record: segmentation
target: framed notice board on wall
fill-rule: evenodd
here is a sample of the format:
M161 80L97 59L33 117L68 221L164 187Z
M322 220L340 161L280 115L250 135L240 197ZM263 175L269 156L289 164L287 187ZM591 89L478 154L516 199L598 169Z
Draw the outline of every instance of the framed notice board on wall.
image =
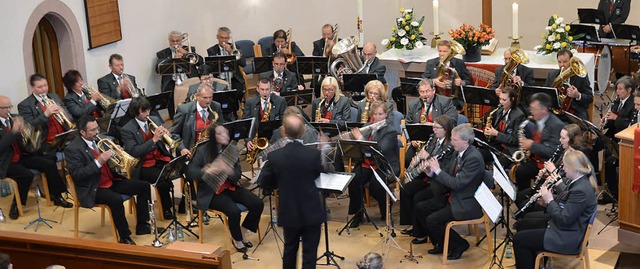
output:
M122 39L118 0L85 0L85 9L89 40L89 49L95 48L118 41Z

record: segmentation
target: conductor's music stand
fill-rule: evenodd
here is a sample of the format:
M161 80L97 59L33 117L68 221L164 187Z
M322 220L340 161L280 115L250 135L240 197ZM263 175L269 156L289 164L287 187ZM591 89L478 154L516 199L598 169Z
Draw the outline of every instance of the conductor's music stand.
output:
M355 174L351 173L321 173L320 177L315 181L316 187L322 190L323 194L323 207L327 216L328 214L328 210L326 204L326 198L328 193L343 193L353 178ZM326 256L326 264L321 265L331 265L335 266L339 269L340 267L334 257L344 260L344 257L336 254L330 250L329 244L328 221L328 216L324 219L325 252L319 257L316 259L319 261Z
M166 181L170 183L173 180L178 178L183 177L183 172L186 166L187 155L183 155L173 159L168 163L164 165L157 179L152 185L154 188L160 181ZM162 236L165 232L170 231L171 227L176 230L180 228L187 231L191 234L196 238L200 238L188 227L179 222L177 218L177 211L175 207L175 203L172 202L172 212L173 218L171 222L158 236ZM170 188L171 201L175 201L174 193L174 189L173 184L169 184Z
M257 74L268 72L273 70L273 64L272 66L273 57L256 57L253 62L254 66L254 73Z
M239 109L239 107L237 99L237 90L233 89L235 90L231 90L216 92L213 93L213 100L221 104L221 108L223 113L233 113Z

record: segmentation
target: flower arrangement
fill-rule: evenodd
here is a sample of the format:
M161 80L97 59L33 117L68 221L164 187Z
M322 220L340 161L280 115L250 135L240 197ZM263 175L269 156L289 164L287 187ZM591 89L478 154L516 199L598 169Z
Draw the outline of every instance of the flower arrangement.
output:
M495 30L489 26L484 24L480 24L478 28L472 25L464 24L457 29L450 29L448 32L451 37L462 46L466 49L473 48L478 48L485 45L488 45L491 39L495 37Z
M549 18L547 27L544 28L546 32L542 34L541 38L544 40L542 44L534 47L534 50L545 55L556 52L562 49L571 49L571 43L574 39L579 38L583 36L583 34L572 36L569 34L570 26L563 23L564 19L563 17L558 17L558 14L554 14Z
M388 49L394 48L399 49L413 50L415 48L420 48L424 45L422 41L423 36L422 29L423 31L422 24L424 20L424 15L418 21L414 21L413 9L407 9L401 8L400 11L402 17L396 19L396 26L391 28L392 34L390 38L382 40L381 44Z

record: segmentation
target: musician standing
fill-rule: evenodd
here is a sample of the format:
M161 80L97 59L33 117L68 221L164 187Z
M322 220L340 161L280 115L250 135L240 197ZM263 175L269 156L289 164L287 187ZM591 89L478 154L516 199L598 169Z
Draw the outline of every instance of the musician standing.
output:
M583 119L588 119L592 118L588 114L588 108L593 100L593 93L588 76L588 75L583 78L576 75L570 77L569 82L570 86L566 90L566 96L572 98L571 105L567 112L574 114L577 117ZM570 61L574 54L569 50L563 49L557 52L557 61L560 69L549 72L544 87L552 87L555 78L563 71L572 68Z
M62 124L55 116L55 114L62 113L67 113L59 96L54 93L48 93L48 84L46 78L39 74L33 74L30 78L30 82L32 94L18 104L18 111L25 121L34 127L40 129L44 137L44 141L38 151L31 152L27 152L28 148L21 152L20 160L21 164L29 169L34 169L39 171L45 173L54 204L60 206L67 208L71 208L74 204L69 203L62 197L62 193L66 192L65 183L58 171L56 163L57 159L56 152L50 151L50 146L53 141L55 136L66 131ZM43 97L46 97L54 102L47 104Z
M386 71L386 66L380 60L377 56L377 50L376 45L372 42L367 42L363 45L362 52L363 58L363 62L365 67L362 73L369 74L376 74L378 80L384 84L386 83L385 75Z
M240 252L246 253L248 247L253 247L252 243L245 237L245 229L256 233L264 204L256 195L241 186L239 182L242 173L238 157L231 159L225 155L224 150L228 147L236 147L230 143L229 131L225 127L214 123L207 127L211 137L202 149L198 150L190 162L187 171L187 178L192 181L198 181L197 202L198 209L206 212L210 208L224 213L228 218L230 230L235 248ZM244 205L248 210L247 215L242 223L242 230L240 222L241 212L236 203ZM213 182L218 179L224 182ZM213 179L206 180L210 175Z
M511 72L511 83L520 87L534 85L535 82L533 74L533 70L523 64L518 64L516 68ZM491 84L491 89L495 90L497 95L500 95L500 86L505 86L501 84L501 79L503 75L505 66L511 62L512 57L510 48L504 51L504 61L505 65L503 65L495 69L495 78L492 85Z
M323 160L321 151L312 148L306 147L300 142L305 131L304 120L299 115L291 114L283 119L285 136L292 141L285 146L268 154L268 161L263 168L257 184L266 190L278 189L279 199L278 207L279 211L278 224L283 227L284 235L284 245L283 264L282 269L295 269L299 245L302 240L302 268L307 269L316 268L317 251L321 232L321 224L326 220L326 212L321 203L322 199L319 189L315 186L315 181L322 171L330 170L330 166Z
M95 118L89 115L84 115L78 122L80 136L76 137L65 150L65 155L70 174L73 178L78 196L80 207L91 208L98 204L106 204L111 209L113 221L118 233L120 243L135 245L134 241L130 238L131 232L128 227L122 195L136 196L137 221L136 230L136 235L150 234L148 203L151 197L149 186L146 182L135 179L128 179L118 178L116 174L111 171L107 162L115 154L112 149L101 153L95 142L98 138L99 128Z
M122 56L118 54L112 54L109 58L109 67L112 71L110 73L100 78L97 82L99 91L103 94L105 94L117 100L130 98L134 97L132 91L140 92L137 86L136 81L134 76L129 74L124 74L124 61ZM129 80L135 89L128 89L127 82L124 80Z
M98 91L90 92L91 96L87 96L83 90L84 81L79 71L75 70L69 70L63 77L63 83L67 89L67 93L63 100L65 107L67 107L74 120L76 120L85 115L91 115L95 118L100 118L106 108L102 108L98 103L102 100L102 96Z
M236 60L237 68L231 72L221 72L219 78L231 82L231 89L236 89L237 99L237 108L233 111L238 111L240 102L244 98L246 91L242 70L240 69L246 67L246 60L243 55L236 55ZM207 49L208 56L225 56L234 55L234 49L240 52L235 43L230 43L231 41L231 30L227 27L220 27L218 29L216 37L219 43ZM234 118L228 118L227 121L233 121L237 119L237 112L233 113Z
M598 10L603 11L605 15L607 25L601 25L599 31L599 38L614 38L614 35L610 25L615 24L624 24L629 16L630 10L631 0L600 0L598 4Z
M263 57L273 56L277 52L281 52L284 54L292 53L298 56L304 56L304 54L300 48L299 48L295 42L291 42L291 48L288 47L289 36L287 36L287 32L281 29L278 30L273 33L273 43L269 46L262 47L262 53Z
M257 89L258 95L246 100L243 115L243 119L246 119L254 117L258 122L263 121L281 120L287 106L284 98L272 92L272 80L261 78L257 85ZM254 143L251 140L247 142L247 149L252 152L255 148Z
M532 138L519 139L520 148L530 152L530 156L523 161L515 170L516 181L519 191L531 187L531 181L543 167L543 163L552 156L558 145L560 132L565 124L551 112L551 97L544 93L537 93L530 96L529 110L536 124L530 124L524 128L523 133L532 133ZM530 128L534 130L527 130Z
M439 93L448 92L452 95L451 97L455 96L454 105L457 110L461 110L464 103L460 92L458 88L465 85L472 85L471 75L462 60L454 57L447 63L443 63L449 67L453 68L456 72L451 72L450 77L442 77L443 74L439 74L440 67L440 63L448 56L451 51L451 42L447 40L442 40L437 44L437 48L439 57L428 60L426 66L425 72L422 74L422 78L432 79L435 86L436 86Z
M371 103L378 101L382 101L387 106L389 111L393 111L393 103L388 100L388 95L386 89L384 85L381 81L377 80L372 80L365 85L364 90L365 98L357 103L358 107L358 121L363 123L373 121L373 118L369 117L369 111ZM391 117L391 113L389 113L389 117Z
M456 123L458 115L451 98L436 93L436 90L431 79L422 79L418 84L419 99L416 100L409 105L406 117L406 124L414 124L418 123L422 124L433 123L434 119L442 115L447 115ZM411 145L407 150L406 154L405 167L409 165L409 163L416 153L416 148L420 141L411 141Z
M290 71L286 67L286 57L284 53L280 51L273 54L273 59L272 64L274 69L271 71L264 72L260 74L260 79L267 79L271 80L274 88L274 93L278 94L278 96L280 92L286 92L299 90L303 90L304 86L299 84L297 79L296 74Z
M141 159L130 175L131 179L143 180L152 184L156 182L164 165L171 161L172 155L167 146L163 141L163 135L171 135L169 131L162 126L162 120L154 116L149 116L151 109L151 105L145 97L138 97L133 98L129 106L128 112L132 118L121 130L121 142L125 151L135 158ZM164 219L174 219L171 210L173 203L170 194L170 188L172 183L166 180L162 180L157 183L156 187L160 195L160 200L162 204ZM157 128L152 130L150 121L154 122Z
M338 84L338 82L334 77L328 76L323 81L321 85L321 97L313 100L312 105L313 122L317 122L337 124L340 127L345 127L346 122L349 122L356 119L351 119L349 99L343 95Z
M525 114L518 108L519 100L519 96L515 89L510 86L495 89L500 90L499 101L500 107L493 111L493 115L491 115L491 124L486 124L484 130L484 134L487 138L492 146L493 146L509 156L518 150L519 145L518 128L520 124L525 118ZM502 165L507 168L511 166L512 162L501 156L499 158ZM491 113L489 111L488 117Z
M431 158L427 160L427 175L451 191L449 202L445 207L426 216L426 229L427 233L436 247L427 253L431 254L439 254L443 253L445 230L447 223L454 220L466 220L479 218L483 215L481 206L474 197L475 192L483 181L485 166L481 153L472 145L475 137L473 129L468 125L460 125L452 129L451 143L455 152L455 161L448 171L442 170L437 159ZM469 247L469 243L455 231L451 230L449 236L449 253L447 259L457 261Z
M564 169L567 179L566 187L555 198L552 194L550 189L543 185L540 190L541 198L537 201L546 208L546 212L552 216L546 228L519 231L514 236L514 252L516 260L516 268L521 269L534 268L535 258L540 251L549 251L562 254L575 254L581 252L581 245L587 227L597 208L596 198L597 184L588 158L581 151L570 151L563 157ZM559 175L553 174L548 181L556 179ZM563 184L560 179L556 184Z

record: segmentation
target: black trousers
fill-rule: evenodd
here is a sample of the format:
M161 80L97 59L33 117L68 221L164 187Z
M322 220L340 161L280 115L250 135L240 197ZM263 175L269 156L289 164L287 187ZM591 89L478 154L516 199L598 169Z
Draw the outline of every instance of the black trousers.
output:
M355 175L349 185L349 209L348 214L355 214L363 205L363 195L364 193L363 188L368 182L369 194L377 200L381 216L386 216L386 193L383 187L379 183L373 174L372 170L369 168L364 168L358 164L354 170Z
M519 231L514 235L513 243L516 265L516 269L533 269L535 264L535 259L538 253L544 250L544 236L546 229L534 229Z
M536 177L540 169L537 167L537 163L533 160L530 159L517 167L515 173L516 178L516 182L518 190L523 190L531 187L532 180Z
M34 169L44 173L46 175L49 188L52 197L58 197L64 192L66 192L66 185L63 180L58 170L56 162L55 155L39 155L29 154L27 155L22 155L18 163L25 167L29 169Z
M163 180L156 185L159 194L162 207L165 212L171 210L173 203L170 192L173 184L169 181ZM154 184L161 172L162 168L166 163L157 161L155 166L146 168L141 168L140 179L145 181L151 184Z
M426 226L427 232L432 241L435 245L439 244L443 246L445 231L447 223L451 221L456 220L453 215L451 205L447 204L445 207L429 215L426 219ZM455 249L458 246L466 242L455 230L451 229L449 235L449 250Z
M433 197L423 201L418 202L414 205L413 214L413 235L417 238L422 238L428 236L427 223L427 217L433 213L439 210L444 208L448 203L444 197L436 196L434 195Z
M609 190L613 196L612 198L616 199L617 201L618 197L618 195L619 187L618 189L619 181L619 177L618 168L619 164L617 160L613 161L609 160L605 160L605 181Z
M416 155L416 148L415 148L410 144L412 143L408 143L408 145L407 149L405 153L405 162L404 164L405 168L408 167L412 160ZM408 142L410 142L409 140Z
M400 188L400 225L414 225L414 205L433 197L429 184L424 182L421 178L416 178L416 179L406 184L404 184L404 188Z
M519 232L521 231L535 229L543 229L547 227L548 223L551 218L551 216L543 210L539 210L534 208L534 211L527 213L514 224L515 229Z
M26 205L27 198L30 186L31 186L34 176L32 172L29 169L18 163L10 163L7 170L6 177L14 179L17 183L18 187L18 190L16 190L20 195L22 205Z
M149 217L148 203L151 197L149 185L148 183L140 180L130 179L132 180L123 179L121 180L113 180L113 185L109 188L98 188L96 194L96 203L108 205L112 212L114 225L115 225L120 238L127 237L131 235L126 218L122 195L126 195L130 196L137 195L136 203L137 217L137 225L142 225L147 224Z
M321 233L321 224L311 225L298 227L294 226L283 226L284 238L283 269L295 269L296 265L297 255L300 242L302 240L302 269L311 269L316 268L317 251Z
M261 199L251 192L241 187L236 187L236 191L225 190L218 195L213 195L210 207L212 209L220 211L227 215L229 223L229 229L234 240L238 241L242 241L243 239L240 227L241 212L236 203L244 205L248 210L247 214L241 226L255 233L256 232L259 224L261 214L263 210L264 204Z

